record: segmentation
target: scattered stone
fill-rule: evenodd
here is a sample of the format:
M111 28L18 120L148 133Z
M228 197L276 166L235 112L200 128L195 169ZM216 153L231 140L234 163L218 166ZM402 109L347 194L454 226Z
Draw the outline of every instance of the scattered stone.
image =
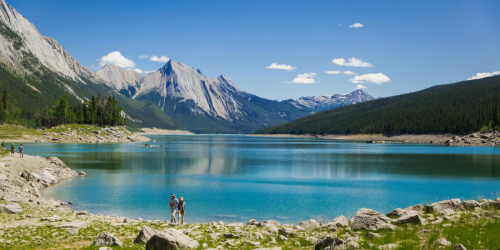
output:
M426 220L418 215L419 214L407 214L405 215L404 215L398 219L394 220L393 223L397 225L406 224L426 225Z
M123 243L117 238L114 235L114 234L104 232L104 233L99 234L95 240L92 245L95 246L118 246L123 247Z
M280 230L278 231L280 235L288 236L288 237L292 236L296 236L297 235L297 231L295 229L287 228L280 228L282 229L278 229Z
M467 250L462 244L458 244L454 246L454 250Z
M335 247L344 243L343 240L342 240L338 238L334 238L330 236L322 236L321 238L317 240L315 246L315 250L321 250L334 249Z
M371 239L376 238L380 238L381 236L380 234L372 232L368 232L365 234L365 238L366 237L371 240Z
M236 239L241 237L237 235L232 233L225 233L223 234L224 238L229 239L234 239L232 238Z
M255 226L259 225L259 222L253 219L252 219L246 224L250 226L251 225Z

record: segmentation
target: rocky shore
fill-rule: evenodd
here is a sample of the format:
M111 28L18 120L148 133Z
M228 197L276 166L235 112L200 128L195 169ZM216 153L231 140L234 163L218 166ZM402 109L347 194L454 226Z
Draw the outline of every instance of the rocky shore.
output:
M229 223L220 222L175 225L159 220L146 221L121 217L107 216L72 210L70 201L58 201L41 197L39 190L67 179L84 177L86 173L73 171L56 157L46 158L26 155L23 159L12 157L0 158L0 249L146 249L151 250L162 249L336 249L497 249L491 246L500 246L500 198L493 200L471 200L463 201L455 199L428 204L395 209L387 214L364 208L359 209L355 215L349 219L343 216L323 221L309 220L301 222L297 225L285 224L271 220L261 221L251 220L245 223Z
M69 143L109 143L132 142L145 142L150 140L149 138L129 131L123 127L100 127L88 125L70 125L63 125L44 130L37 130L36 134L31 137L34 142L46 142Z

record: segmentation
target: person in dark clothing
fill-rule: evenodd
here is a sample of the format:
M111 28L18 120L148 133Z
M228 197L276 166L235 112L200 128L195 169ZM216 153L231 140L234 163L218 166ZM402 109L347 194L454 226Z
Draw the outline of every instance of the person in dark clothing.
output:
M20 158L24 158L23 152L24 150L23 144L20 144L19 149L20 154Z
M15 152L15 145L16 144L12 143L11 148L11 156L14 156Z
M178 203L179 222L182 226L184 223L184 218L186 210L186 204L183 199L183 197L180 197L179 204Z

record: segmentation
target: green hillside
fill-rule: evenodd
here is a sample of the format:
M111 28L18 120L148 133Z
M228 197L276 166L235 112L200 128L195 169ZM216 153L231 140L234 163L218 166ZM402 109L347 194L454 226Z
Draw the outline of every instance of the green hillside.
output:
M481 79L436 86L420 91L371 101L325 111L284 124L272 127L257 130L255 134L372 134L376 133L391 134L441 134L445 133L462 134L477 131L485 125L495 127L500 125L498 106L500 98L500 75Z

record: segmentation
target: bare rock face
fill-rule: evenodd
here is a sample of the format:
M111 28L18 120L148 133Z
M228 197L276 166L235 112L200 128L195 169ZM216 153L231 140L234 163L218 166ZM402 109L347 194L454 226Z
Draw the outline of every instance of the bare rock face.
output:
M145 244L150 240L152 236L158 233L158 231L154 229L148 227L143 227L134 241L134 243L139 244Z
M161 250L182 249L194 249L199 248L200 244L188 236L177 230L172 228L169 228L159 233L154 235L153 235L146 245L146 250Z
M93 243L93 246L118 246L123 247L123 243L117 238L113 235L114 234L104 232L104 233L99 234Z
M387 217L374 210L364 208L360 208L354 217L351 226L352 230L366 230L370 231L387 230L394 230L395 226L390 224L390 219Z
M118 66L110 64L106 64L103 68L97 71L96 74L104 80L104 82L118 91L128 97L133 97L137 92L140 88L140 82L142 78L141 74L133 70L126 70Z
M22 212L22 210L21 206L17 203L10 203L8 204L0 204L0 213L7 214L18 214Z

